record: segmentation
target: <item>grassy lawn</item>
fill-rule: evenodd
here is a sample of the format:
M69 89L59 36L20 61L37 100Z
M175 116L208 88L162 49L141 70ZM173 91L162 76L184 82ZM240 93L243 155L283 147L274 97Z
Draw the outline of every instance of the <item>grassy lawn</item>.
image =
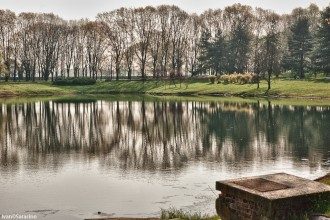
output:
M256 97L263 97L267 96L278 97L291 97L314 98L330 98L330 83L310 80L286 80L278 79L273 81L272 88L267 94L267 85L264 80L261 84L260 89L256 89L256 85L248 84L243 85L235 84L212 84L206 81L201 81L191 80L180 83L177 81L175 85L169 81L165 82L147 81L148 82L135 81L127 82L123 81L115 82L117 81L109 82L100 82L93 86L76 86L77 92L84 94L125 93L146 93L160 95L222 95L233 96Z
M204 80L186 80L180 84L178 80L174 86L173 82L165 81L148 81L144 82L140 81L124 81L98 82L94 85L82 86L54 86L49 83L44 82L32 83L25 82L23 83L16 83L12 82L8 83L0 82L0 96L26 96L49 95L82 94L97 94L126 93L137 94L168 95L181 95L230 96L255 97L281 97L285 98L289 97L310 98L326 98L330 99L330 83L314 80L289 80L277 79L272 81L272 88L267 94L267 86L265 80L261 84L260 89L256 89L256 85L248 84L244 85L234 84L212 84Z
M10 82L6 83L1 81L0 86L0 97L4 97L19 96L26 97L31 96L29 97L36 96L49 96L62 94L61 95L72 93L74 92L72 89L68 88L64 88L53 86L49 83L43 82L34 82L36 83L28 82Z
M183 83L181 87L179 85L173 86L163 86L155 88L150 91L153 93L176 93L197 94L201 95L205 94L217 94L239 96L251 96L255 97L266 96L296 97L330 97L330 84L325 82L303 81L277 80L273 81L272 88L267 94L267 85L265 81L262 82L259 89L256 88L256 85L247 84L243 85L233 84L212 84L205 82L194 82L184 85Z

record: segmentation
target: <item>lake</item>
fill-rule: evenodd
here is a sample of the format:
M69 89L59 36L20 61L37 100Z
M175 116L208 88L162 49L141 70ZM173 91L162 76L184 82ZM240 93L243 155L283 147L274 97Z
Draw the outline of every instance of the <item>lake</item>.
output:
M176 99L141 97L121 97L98 98L64 98L17 101L0 100L0 214L36 214L39 218L52 219L82 219L88 217L98 217L97 212L110 216L157 216L162 208L172 207L209 214L215 214L215 181L246 176L283 172L311 179L319 177L330 171L330 106L324 105L317 106L276 104L265 100L209 99L193 98L188 99L180 98Z

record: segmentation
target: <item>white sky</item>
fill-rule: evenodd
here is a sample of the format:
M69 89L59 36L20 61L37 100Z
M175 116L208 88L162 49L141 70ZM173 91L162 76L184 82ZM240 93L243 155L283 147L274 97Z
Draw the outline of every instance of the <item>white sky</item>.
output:
M108 11L122 7L134 7L150 5L156 6L162 4L176 5L190 13L195 12L198 14L209 8L215 9L216 8L223 8L226 6L238 3L250 5L253 7L261 7L265 9L271 9L279 13L287 13L291 12L293 8L300 7L306 7L311 3L315 3L322 9L330 4L330 0L235 0L237 1L229 0L203 0L199 1L195 0L0 0L0 9L9 9L17 13L22 12L52 12L60 16L65 19L76 19L85 18L94 19L97 14L101 12Z

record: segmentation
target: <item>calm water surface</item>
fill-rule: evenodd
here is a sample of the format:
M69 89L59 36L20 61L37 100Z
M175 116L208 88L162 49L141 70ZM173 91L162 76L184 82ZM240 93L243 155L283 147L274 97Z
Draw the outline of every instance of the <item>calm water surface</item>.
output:
M193 101L144 101L140 97L140 101L104 100L79 100L29 101L22 103L0 102L0 214L36 214L39 218L52 219L80 219L88 217L96 217L99 211L110 216L157 216L161 208L173 207L213 214L216 194L213 190L216 180L280 172L284 172L311 179L321 176L330 170L330 106L309 107L274 105L270 102L254 103L226 101L203 102Z

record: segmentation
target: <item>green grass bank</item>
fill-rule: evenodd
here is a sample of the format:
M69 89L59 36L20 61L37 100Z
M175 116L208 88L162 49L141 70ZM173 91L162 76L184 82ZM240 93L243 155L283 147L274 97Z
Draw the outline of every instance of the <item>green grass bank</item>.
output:
M246 84L242 85L236 84L212 84L205 80L186 80L181 83L177 82L163 81L122 81L98 82L94 85L74 86L57 86L53 85L49 82L11 82L7 83L3 82L0 83L0 97L21 96L25 97L30 96L50 96L57 95L80 94L131 94L142 94L174 96L225 96L248 97L265 97L288 98L330 99L330 82L319 80L297 80L275 79L272 83L272 89L267 91L266 81L262 81L259 90L255 84Z
M10 82L6 83L1 81L0 86L0 97L26 97L47 96L62 95L75 93L75 89L66 88L62 88L58 86L54 86L50 83L44 82Z

